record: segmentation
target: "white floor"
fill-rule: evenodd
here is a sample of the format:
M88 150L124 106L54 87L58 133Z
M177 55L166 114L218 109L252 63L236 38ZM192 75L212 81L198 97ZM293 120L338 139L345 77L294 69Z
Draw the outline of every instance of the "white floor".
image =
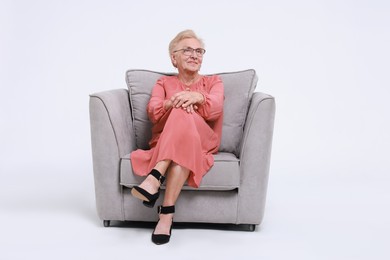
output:
M9 171L5 182L0 182L0 218L2 225L0 235L0 259L129 259L144 256L149 259L213 259L220 257L227 259L362 259L390 259L389 243L390 223L388 180L380 177L367 179L362 176L352 179L346 177L330 178L324 174L310 177L287 171L283 174L277 169L271 173L266 211L264 222L253 232L249 232L191 228L173 229L171 242L167 245L157 246L150 242L151 229L125 226L104 228L95 211L92 173L60 170L49 171L42 168L40 172L36 169L29 174Z

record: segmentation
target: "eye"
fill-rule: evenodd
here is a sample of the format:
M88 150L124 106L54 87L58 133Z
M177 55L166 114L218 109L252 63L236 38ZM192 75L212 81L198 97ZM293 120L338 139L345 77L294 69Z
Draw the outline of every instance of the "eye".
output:
M184 53L188 54L192 54L193 50L193 49L189 47L189 48L184 49Z

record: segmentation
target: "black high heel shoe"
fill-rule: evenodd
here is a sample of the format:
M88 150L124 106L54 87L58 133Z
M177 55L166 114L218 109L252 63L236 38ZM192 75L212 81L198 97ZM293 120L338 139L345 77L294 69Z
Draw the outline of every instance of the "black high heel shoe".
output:
M155 203L159 197L160 193L160 187L156 193L152 194L143 189L138 186L134 186L131 190L131 194L135 197L141 200L143 200L143 204L148 207L153 208L155 204ZM149 174L156 178L159 182L161 186L165 182L165 178L158 170L154 169L152 169L152 170Z
M159 245L168 243L170 241L171 231L172 233L173 217L169 233L169 235L163 234L154 234L156 227L154 230L151 238L153 243ZM161 214L170 214L175 212L175 206L173 205L174 206L169 206L163 207L165 206L159 206L158 209L158 213ZM158 225L158 222L157 223ZM156 226L157 228L157 225Z

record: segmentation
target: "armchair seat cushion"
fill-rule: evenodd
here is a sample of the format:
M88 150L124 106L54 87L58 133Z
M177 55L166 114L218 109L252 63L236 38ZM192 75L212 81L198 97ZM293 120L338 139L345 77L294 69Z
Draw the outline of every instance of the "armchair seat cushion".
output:
M204 177L199 188L195 189L186 185L183 188L183 190L211 190L215 191L222 190L220 191L238 189L240 184L240 178L239 159L232 153L221 152L214 155L214 166L210 170ZM130 188L141 183L144 178L133 174L130 159L130 155L128 154L121 158L120 183L122 185ZM162 188L164 189L164 185Z

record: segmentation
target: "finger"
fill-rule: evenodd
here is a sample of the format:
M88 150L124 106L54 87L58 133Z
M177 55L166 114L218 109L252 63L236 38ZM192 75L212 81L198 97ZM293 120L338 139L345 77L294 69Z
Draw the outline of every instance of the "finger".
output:
M180 99L180 98L183 94L183 92L177 92L179 93L175 93L175 94L171 96L171 100L172 102L178 99Z
M189 107L184 108L186 107L181 107L182 109L188 113L189 113Z
M183 100L179 100L177 104L176 103L176 107L181 107L183 105L184 101Z
M181 101L181 96L175 96L177 97L173 97L173 103L175 107L179 107L180 105L179 104Z
M191 102L190 100L186 100L182 105L183 107L187 107L193 104Z

